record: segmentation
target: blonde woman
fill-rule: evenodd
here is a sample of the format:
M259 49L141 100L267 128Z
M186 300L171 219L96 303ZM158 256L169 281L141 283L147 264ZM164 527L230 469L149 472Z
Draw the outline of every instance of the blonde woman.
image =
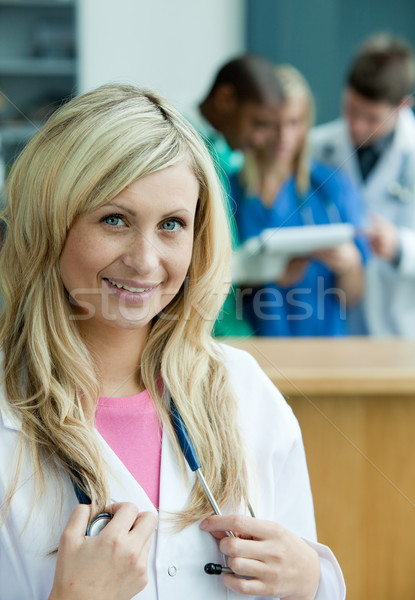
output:
M246 159L245 167L239 177L233 177L231 194L236 204L235 217L241 242L258 235L266 228L271 228L349 222L358 227L364 224L364 215L359 194L346 176L309 158L307 142L308 133L314 117L313 99L308 85L303 76L291 65L277 67L276 72L286 99L280 113L279 124L273 141L268 148L252 152ZM257 335L280 336L316 336L343 335L347 333L346 310L358 302L363 292L364 274L363 264L368 253L368 241L358 236L354 241L306 256L293 258L279 279L259 288L245 289L243 295L244 313Z
M158 599L264 597L330 600L344 599L343 575L330 551L316 542L313 508L299 425L284 400L248 354L213 342L210 333L226 291L223 282L229 279L230 243L218 180L208 153L193 129L170 104L154 93L122 85L105 86L74 99L56 112L28 145L12 169L8 183L7 234L1 257L1 290L4 300L0 331L3 354L3 387L0 403L0 488L1 492L0 567L1 595L10 600L91 600ZM171 419L176 406L198 455L209 490L224 514L212 515L211 501L183 458ZM97 515L108 524L96 535L86 535L87 526ZM205 563L223 564L226 573L219 577L204 573ZM254 518L246 508L252 504L258 517Z

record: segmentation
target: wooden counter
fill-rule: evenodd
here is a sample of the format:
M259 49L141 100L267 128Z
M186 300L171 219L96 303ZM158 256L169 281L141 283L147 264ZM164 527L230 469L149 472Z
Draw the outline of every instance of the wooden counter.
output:
M343 569L348 590L347 600L387 600L415 598L415 577L413 573L415 557L415 342L396 339L378 340L365 338L325 339L293 339L236 338L223 340L250 352L284 395L296 414L302 429L314 499L319 540L333 549Z

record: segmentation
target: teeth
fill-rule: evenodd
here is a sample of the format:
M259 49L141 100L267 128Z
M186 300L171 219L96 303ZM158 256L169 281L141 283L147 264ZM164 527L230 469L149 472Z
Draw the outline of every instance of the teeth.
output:
M149 287L151 288L137 288L125 285L123 285L119 284L108 278L108 281L113 285L120 289L124 289L130 292L133 292L138 293L147 291L153 288Z

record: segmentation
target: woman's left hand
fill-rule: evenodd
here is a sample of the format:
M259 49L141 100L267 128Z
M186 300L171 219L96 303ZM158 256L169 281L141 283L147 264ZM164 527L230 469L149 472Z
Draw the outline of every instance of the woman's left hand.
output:
M311 600L318 586L320 577L320 562L317 552L303 540L283 527L275 523L241 515L214 515L203 520L200 527L220 540L219 550L228 557L228 565L236 575L228 574L223 575L224 585L235 592L248 595L267 597L276 597L294 600ZM228 537L224 531L232 531L236 537Z

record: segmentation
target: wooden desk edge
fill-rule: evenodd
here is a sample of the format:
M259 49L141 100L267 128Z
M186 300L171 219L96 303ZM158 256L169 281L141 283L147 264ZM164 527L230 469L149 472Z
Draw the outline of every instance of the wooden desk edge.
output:
M283 394L301 396L368 396L372 395L393 397L398 396L415 397L415 342L396 338L384 339L347 337L345 338L224 338L220 341L247 351L254 356L264 371ZM313 361L305 360L312 346L314 352ZM322 355L320 360L315 361L315 352ZM355 357L361 354L363 358L362 362ZM298 355L298 364L295 363Z

